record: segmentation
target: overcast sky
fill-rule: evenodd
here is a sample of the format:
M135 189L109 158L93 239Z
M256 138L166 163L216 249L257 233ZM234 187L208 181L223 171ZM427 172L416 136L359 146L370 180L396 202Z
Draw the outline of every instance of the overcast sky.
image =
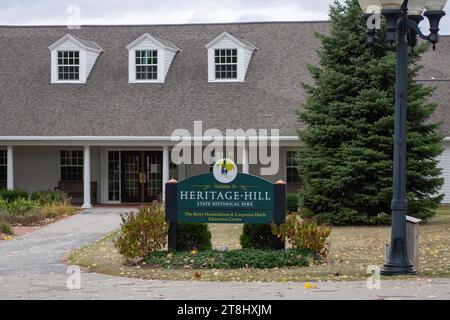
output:
M76 10L80 8L81 24L152 24L218 22L266 21L287 21L326 20L328 7L332 0L207 0L71 0L0 0L0 25L64 25L68 23L68 19L77 17ZM443 34L450 34L450 16L444 20L442 27ZM447 11L450 11L450 2L447 6ZM70 10L75 7L75 11Z

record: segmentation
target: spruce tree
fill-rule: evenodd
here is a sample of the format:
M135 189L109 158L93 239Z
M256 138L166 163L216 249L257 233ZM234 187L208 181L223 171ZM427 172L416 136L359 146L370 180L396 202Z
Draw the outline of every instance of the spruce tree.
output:
M303 84L307 97L303 110L297 113L305 129L299 130L299 136L305 146L298 151L299 172L303 183L299 198L302 215L337 225L352 224L375 224L389 221L391 212L395 85L395 49L388 46L382 38L372 50L365 45L367 27L358 4L357 0L335 1L330 7L330 34L318 35L323 45L318 50L320 66L309 66L314 84ZM441 154L443 137L438 134L439 125L428 122L437 105L428 101L434 89L414 80L420 68L418 63L422 54L429 49L429 45L420 45L410 52L408 124L407 177L408 214L420 218L427 219L433 216L436 208L442 199L439 190L443 183L436 158ZM382 29L379 34L385 34Z

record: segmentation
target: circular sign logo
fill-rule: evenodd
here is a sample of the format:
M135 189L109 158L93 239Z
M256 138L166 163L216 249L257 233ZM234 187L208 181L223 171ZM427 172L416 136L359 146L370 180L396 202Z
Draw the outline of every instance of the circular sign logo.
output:
M232 160L228 159L222 159L217 161L214 165L213 172L213 174L216 180L222 183L226 184L230 183L237 177L238 169L236 164Z

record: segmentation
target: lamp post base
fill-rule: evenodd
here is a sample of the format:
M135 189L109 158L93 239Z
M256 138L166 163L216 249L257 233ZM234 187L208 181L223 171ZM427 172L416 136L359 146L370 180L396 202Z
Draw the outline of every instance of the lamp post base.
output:
M381 274L386 276L405 275L415 275L418 273L417 272L412 264L402 265L395 265L385 264L381 270Z
M406 242L403 238L397 238L392 241L391 251L390 251L388 260L383 267L381 271L382 275L392 276L397 275L411 275L418 274L414 266L410 261L408 257L407 251Z

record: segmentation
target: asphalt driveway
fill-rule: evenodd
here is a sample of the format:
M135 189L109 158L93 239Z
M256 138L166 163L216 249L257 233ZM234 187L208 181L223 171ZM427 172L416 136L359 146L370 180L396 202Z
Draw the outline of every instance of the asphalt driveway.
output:
M242 299L263 300L286 299L450 299L450 279L421 279L405 281L382 281L380 290L369 290L365 282L334 282L318 283L314 289L305 289L302 283L268 283L202 282L150 281L85 273L81 273L81 290L69 290L66 285L68 277L67 266L61 260L66 253L99 239L104 235L118 228L120 221L120 213L130 211L127 209L95 208L45 227L31 234L13 240L0 243L0 299L183 299Z
M0 276L23 275L46 275L54 273L61 274L66 272L67 266L61 262L61 258L65 253L97 240L106 234L118 228L120 224L120 213L126 212L126 209L97 208L86 210L82 213L47 226L25 236L19 237L12 241L8 241L0 243Z

